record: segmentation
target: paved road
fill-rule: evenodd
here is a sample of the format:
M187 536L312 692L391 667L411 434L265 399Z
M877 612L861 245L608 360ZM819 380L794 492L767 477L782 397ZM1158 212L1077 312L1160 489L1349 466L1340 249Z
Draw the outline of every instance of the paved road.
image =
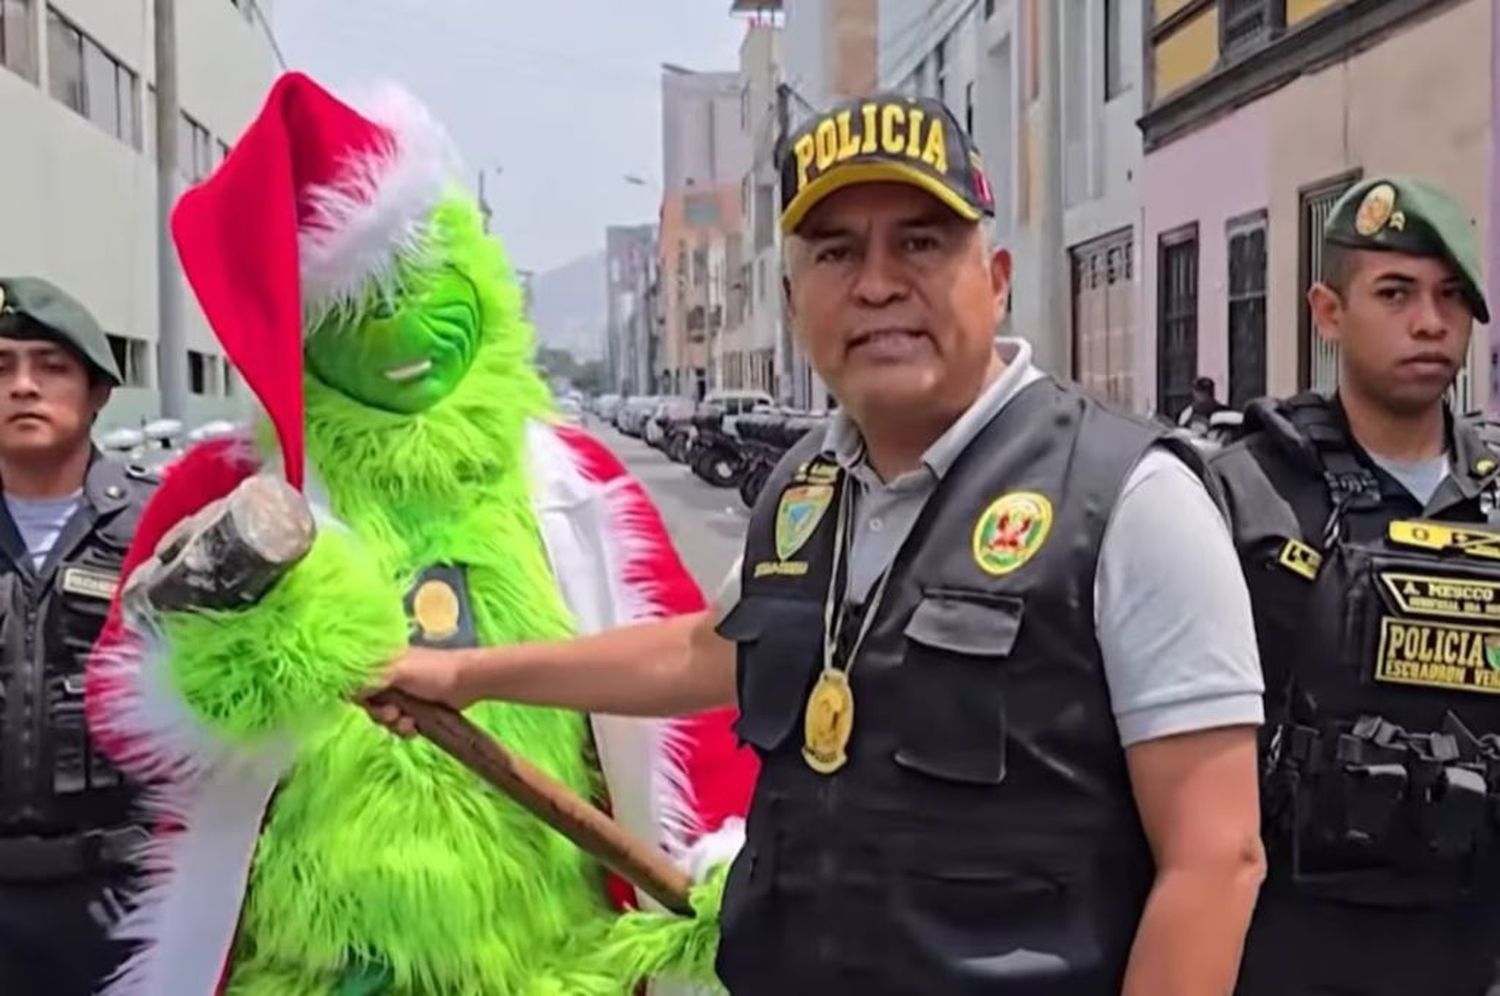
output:
M746 523L745 511L737 490L716 488L701 481L684 466L675 463L645 443L594 423L589 426L625 463L651 494L661 512L681 556L707 597L712 599L740 551Z

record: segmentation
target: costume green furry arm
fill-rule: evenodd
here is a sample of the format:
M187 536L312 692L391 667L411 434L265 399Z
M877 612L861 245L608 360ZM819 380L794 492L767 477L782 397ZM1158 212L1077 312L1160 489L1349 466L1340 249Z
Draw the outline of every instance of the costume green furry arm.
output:
M407 625L399 592L351 533L324 526L309 554L254 607L238 611L168 614L162 621L172 682L196 718L228 740L246 740L311 725L330 716L372 678L380 662L392 658L407 645Z

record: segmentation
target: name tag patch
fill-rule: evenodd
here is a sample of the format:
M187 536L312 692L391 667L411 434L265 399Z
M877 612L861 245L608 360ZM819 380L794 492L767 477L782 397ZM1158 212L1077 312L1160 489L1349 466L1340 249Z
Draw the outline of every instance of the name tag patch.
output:
M760 578L768 576L782 576L797 577L806 575L810 566L804 561L764 561L756 564L753 573L754 578Z
M75 594L108 601L114 597L119 581L119 575L77 567L67 567L61 573L60 583L63 593Z
M1424 622L1412 622L1387 618L1382 620L1375 678L1381 681L1495 694L1500 692L1500 628L1476 627Z
M1377 681L1495 694L1500 692L1500 581L1395 571L1378 574L1378 581L1388 606L1398 613L1381 619L1374 673Z

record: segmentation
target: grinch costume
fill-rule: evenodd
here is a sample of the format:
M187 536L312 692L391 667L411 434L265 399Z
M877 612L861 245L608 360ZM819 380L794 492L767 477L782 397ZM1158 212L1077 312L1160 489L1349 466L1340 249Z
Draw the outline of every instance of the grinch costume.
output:
M297 73L278 80L263 111L216 173L177 205L172 226L185 270L211 325L266 413L256 433L194 449L168 472L125 561L126 577L175 525L257 473L282 473L308 497L319 523L313 549L257 603L236 611L125 612L117 601L88 673L88 718L96 739L117 762L155 786L160 832L144 859L152 880L119 930L143 946L108 991L115 996L233 996L627 994L646 979L711 981L719 876L706 873L736 851L755 761L735 743L724 711L666 724L498 703L476 704L466 716L696 872L695 919L624 907L648 906L576 847L426 742L392 739L348 700L408 645L491 645L554 639L703 606L646 494L603 445L550 421L548 392L531 366L532 343L516 283L473 202L455 185L446 139L413 99L387 88L359 113Z

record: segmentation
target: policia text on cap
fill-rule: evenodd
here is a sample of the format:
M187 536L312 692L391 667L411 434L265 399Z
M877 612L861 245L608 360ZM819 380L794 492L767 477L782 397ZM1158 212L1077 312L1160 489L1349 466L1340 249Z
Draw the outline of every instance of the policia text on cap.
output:
M126 952L107 935L127 883L126 859L145 834L132 824L134 791L87 738L83 678L86 658L101 629L138 516L155 485L150 475L101 456L90 444L91 425L120 378L104 332L82 306L53 285L37 279L0 277L0 480L5 496L0 511L0 991L7 996L84 996L95 992Z
M888 96L837 107L792 138L784 170L787 291L798 337L841 405L827 438L805 438L777 468L750 520L742 562L713 611L561 643L452 654L415 652L395 665L391 680L414 693L462 705L486 696L622 714L679 714L738 702L738 732L763 762L743 846L728 876L717 970L739 996L799 993L1163 996L1228 992L1262 871L1254 762L1261 689L1248 598L1223 519L1200 479L1201 467L1148 425L1110 411L1034 369L1025 342L993 339L1009 292L1010 256L990 249L981 223L993 204L978 156L943 105ZM375 717L405 732L410 721L382 708Z
M1308 298L1321 333L1340 347L1340 387L1332 398L1314 394L1249 406L1246 438L1214 459L1232 508L1237 545L1250 583L1268 685L1264 742L1266 844L1271 869L1247 944L1241 990L1246 996L1333 991L1358 996L1476 996L1487 991L1500 961L1500 577L1500 463L1478 427L1455 420L1443 401L1468 353L1473 320L1488 320L1474 229L1466 212L1444 192L1414 178L1371 177L1350 190L1332 210L1324 234L1323 273Z

